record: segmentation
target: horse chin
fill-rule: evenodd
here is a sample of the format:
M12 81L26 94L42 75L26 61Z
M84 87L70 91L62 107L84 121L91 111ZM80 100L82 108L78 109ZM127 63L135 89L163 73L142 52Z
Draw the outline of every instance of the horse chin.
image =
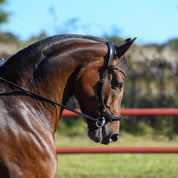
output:
M100 143L101 142L101 138L100 131L97 127L97 129L89 129L88 132L88 137L93 141L97 143Z
M93 141L97 143L108 145L109 144L112 142L114 142L118 140L119 133L118 135L118 133L112 134L107 134L107 132L105 128L106 127L101 128L93 128L95 129L89 128L88 133L89 138Z

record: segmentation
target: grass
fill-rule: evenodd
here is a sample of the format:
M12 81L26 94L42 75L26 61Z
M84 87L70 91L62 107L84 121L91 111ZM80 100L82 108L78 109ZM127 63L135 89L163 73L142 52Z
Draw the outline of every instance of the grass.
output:
M178 164L177 159L174 154L168 155L160 154L162 155L145 154L147 155L135 154L127 154L123 155L119 154L110 154L104 155L106 154L100 155L85 154L83 155L63 155L59 157L59 166L58 171L56 177L65 178L82 178L87 177L87 178L91 177L98 178L102 177L109 178L120 178L141 177L145 178L158 177L172 178L177 176L178 174L177 168Z
M178 177L178 154L78 154L74 155L70 154L71 155L58 155L58 168L56 178L102 178L151 178L174 178ZM171 141L164 136L156 136L152 135L142 136L135 136L124 133L121 134L119 141L108 146L108 147L117 146L169 146L178 146L178 138L176 137ZM91 146L89 147L99 146L104 147L101 145L99 145L90 141L86 134L82 136L71 136L69 137L56 134L56 147L80 147Z

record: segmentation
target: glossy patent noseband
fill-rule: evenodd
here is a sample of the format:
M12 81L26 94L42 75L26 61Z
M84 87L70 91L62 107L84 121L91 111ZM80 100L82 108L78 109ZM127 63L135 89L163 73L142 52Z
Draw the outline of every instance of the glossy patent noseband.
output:
M102 128L107 122L118 121L120 121L122 117L121 115L117 116L115 116L106 110L106 108L103 97L103 90L106 77L107 74L109 69L112 68L119 70L125 75L124 71L114 66L111 66L111 62L114 56L114 45L110 42L106 43L108 44L109 52L108 50L109 56L106 68L103 74L103 76L100 80L99 84L97 100L98 100L101 106L99 109L99 117L97 118L95 118L86 114L81 113L70 107L63 105L52 100L39 94L33 92L16 84L1 77L0 76L0 80L10 85L23 91L33 97L37 99L43 100L55 105L59 106L84 117L91 120L95 121L98 128ZM90 101L88 100L86 101L82 101L86 103ZM95 99L96 101L96 98Z

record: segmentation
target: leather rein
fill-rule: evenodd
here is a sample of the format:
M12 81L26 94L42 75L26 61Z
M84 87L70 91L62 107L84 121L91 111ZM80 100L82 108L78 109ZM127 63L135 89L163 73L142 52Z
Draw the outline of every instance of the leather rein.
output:
M107 111L106 108L103 97L103 90L106 77L107 74L109 69L113 69L111 68L118 70L124 74L125 76L125 72L121 70L121 69L114 66L110 65L112 60L114 56L114 46L111 42L107 42L108 47L109 57L107 65L102 78L100 79L99 84L98 91L98 95L95 99L96 100L98 100L101 105L99 112L99 117L97 118L95 118L86 114L79 112L72 108L56 102L46 97L31 91L12 82L0 77L0 80L12 86L21 90L26 93L30 94L31 96L45 101L50 103L61 107L79 115L83 117L91 120L96 122L96 126L99 128L101 128L108 122L116 121L120 121L122 117L122 115L116 116ZM84 101L80 102L80 104L89 102L94 99L91 99Z

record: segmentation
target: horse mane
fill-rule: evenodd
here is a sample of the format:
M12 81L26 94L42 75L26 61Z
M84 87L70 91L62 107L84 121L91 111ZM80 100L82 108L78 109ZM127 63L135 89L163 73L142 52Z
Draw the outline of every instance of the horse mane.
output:
M96 37L92 36L81 35L65 34L63 35L58 35L46 38L36 42L30 45L19 51L14 55L9 58L9 59L16 58L20 58L25 55L26 57L30 57L31 56L36 52L40 51L47 46L57 42L61 42L63 41L75 39L78 40L90 41L94 41L103 43L107 43L107 41L101 38Z

